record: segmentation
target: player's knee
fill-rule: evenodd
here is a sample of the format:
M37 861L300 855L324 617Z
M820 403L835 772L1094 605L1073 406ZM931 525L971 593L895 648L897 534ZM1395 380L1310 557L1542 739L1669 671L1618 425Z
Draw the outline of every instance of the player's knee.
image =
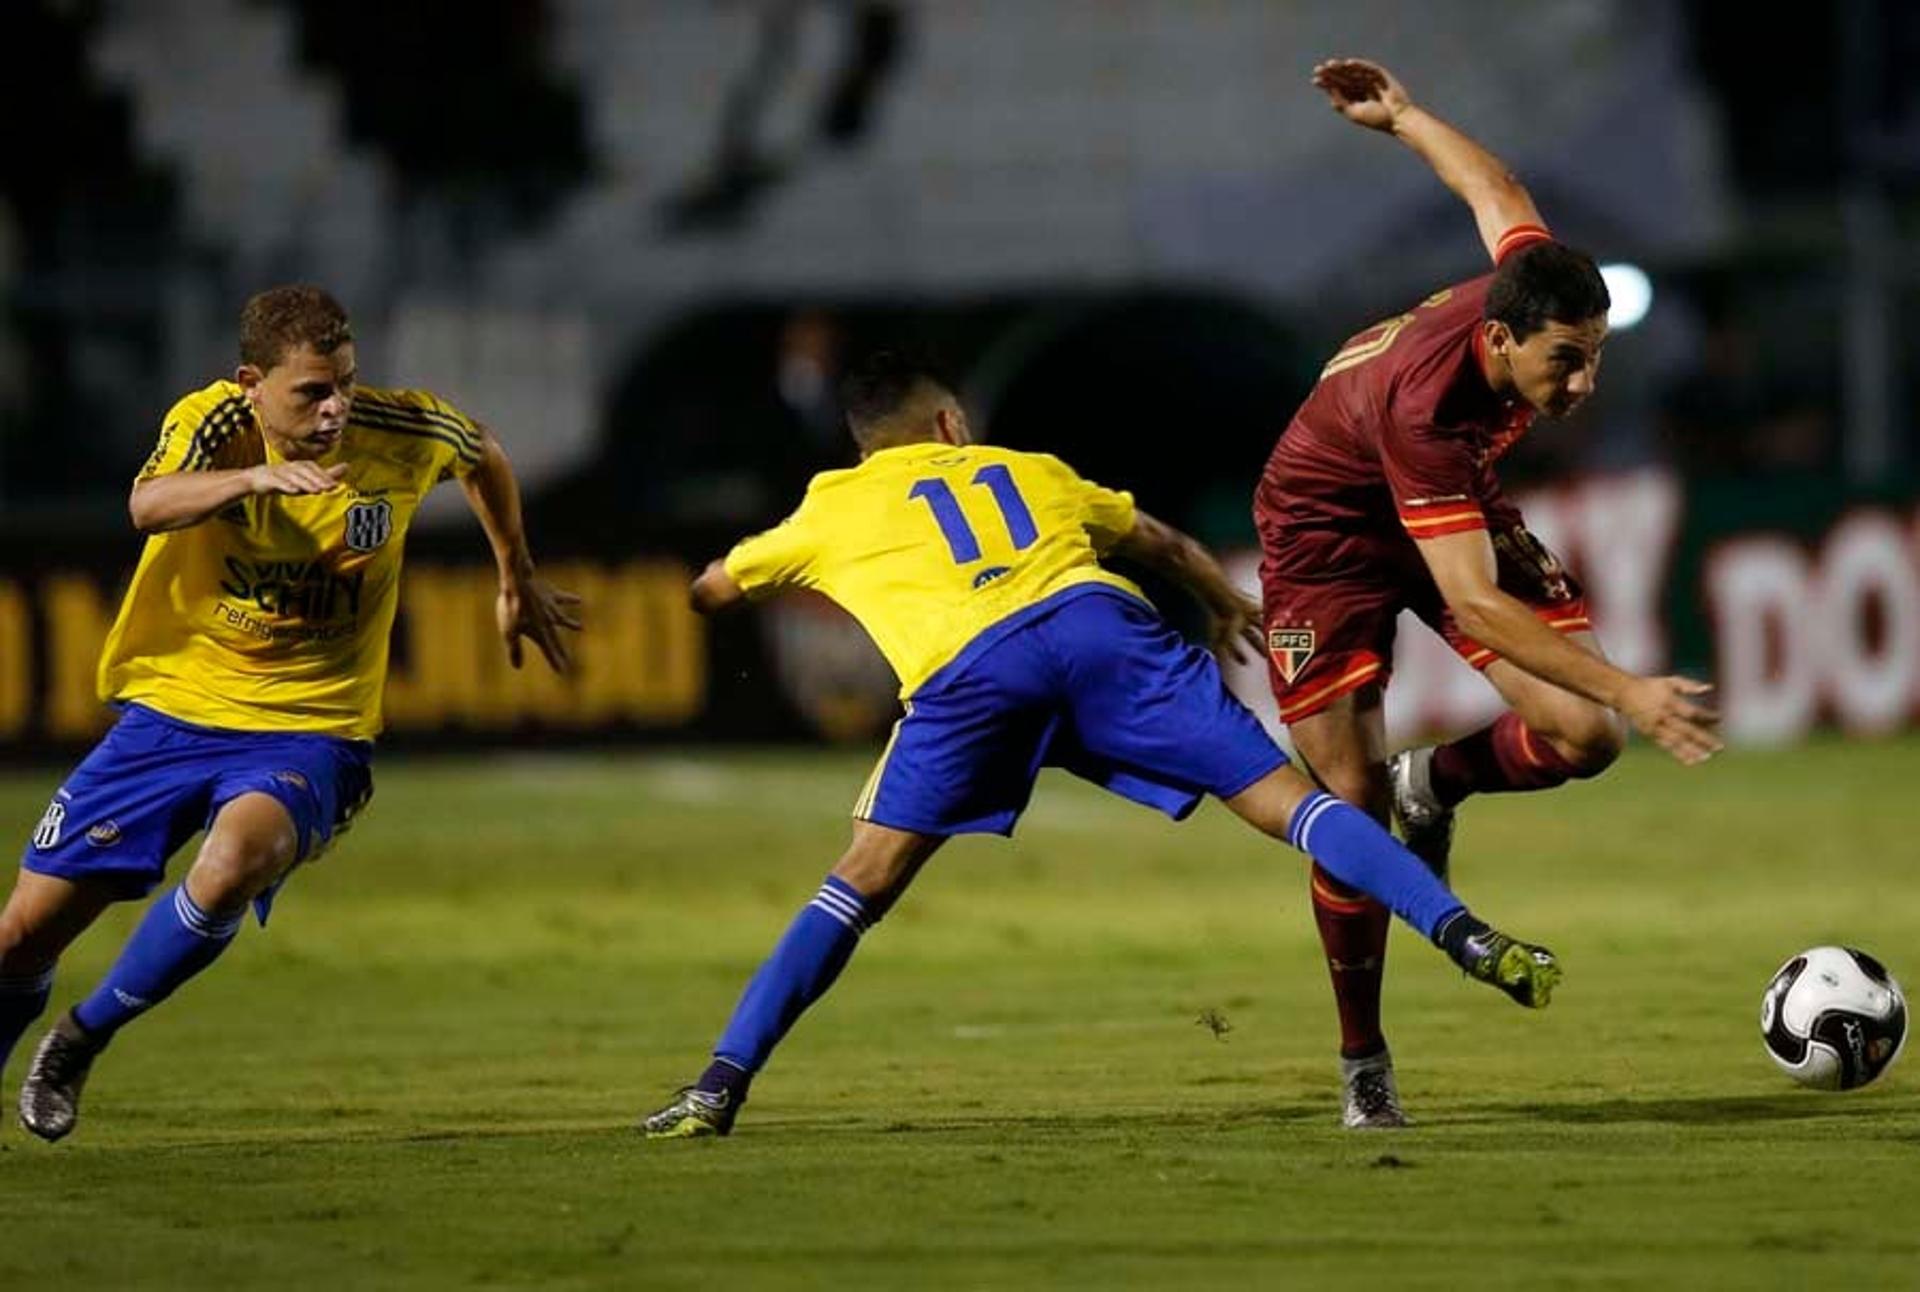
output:
M907 858L887 851L861 846L857 841L842 857L831 873L855 889L866 902L871 911L885 910L904 887L912 869Z
M202 848L190 873L191 890L196 901L212 909L231 909L241 906L270 887L292 862L293 846L289 839L252 837L211 837Z
M881 829L856 828L854 838L831 873L857 891L862 896L869 924L877 922L905 891L922 865L940 845L937 838Z
M1596 776L1613 764L1623 751L1627 738L1624 720L1616 712L1597 705L1585 705L1565 717L1549 739L1571 768L1571 774L1580 778Z

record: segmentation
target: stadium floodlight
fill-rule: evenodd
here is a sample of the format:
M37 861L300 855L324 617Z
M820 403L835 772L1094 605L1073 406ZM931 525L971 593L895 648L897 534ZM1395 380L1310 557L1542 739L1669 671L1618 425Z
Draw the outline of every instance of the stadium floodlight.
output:
M1637 266L1625 263L1614 263L1601 266L1600 271L1612 301L1608 314L1609 330L1619 332L1631 329L1645 318L1653 299L1653 289L1649 276Z

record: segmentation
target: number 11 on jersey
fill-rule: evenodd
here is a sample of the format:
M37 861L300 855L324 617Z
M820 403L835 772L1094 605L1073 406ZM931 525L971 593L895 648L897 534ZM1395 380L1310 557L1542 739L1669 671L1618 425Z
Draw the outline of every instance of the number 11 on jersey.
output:
M953 491L944 479L932 477L917 481L909 491L909 497L926 501L948 545L956 563L965 564L981 559L982 553L979 543ZM1037 540L1038 532L1029 507L1020 493L1008 467L1003 464L991 464L978 469L970 482L988 489L997 504L1015 550L1023 550Z

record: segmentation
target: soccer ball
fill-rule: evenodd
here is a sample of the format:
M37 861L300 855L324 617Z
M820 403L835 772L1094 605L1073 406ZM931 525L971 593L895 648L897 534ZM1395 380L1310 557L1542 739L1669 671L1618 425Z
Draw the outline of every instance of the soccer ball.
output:
M1905 1001L1898 983L1874 957L1853 948L1820 945L1793 957L1776 972L1763 995L1760 1023L1763 1041L1773 1061L1796 1082L1819 1089L1850 1089L1870 1083L1892 1064L1903 1048L1907 1022Z

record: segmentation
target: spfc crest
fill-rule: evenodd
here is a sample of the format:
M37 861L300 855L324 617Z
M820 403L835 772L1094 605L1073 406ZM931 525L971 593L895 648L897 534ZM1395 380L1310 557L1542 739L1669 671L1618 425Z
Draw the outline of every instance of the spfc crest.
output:
M1311 629L1269 629L1267 637L1269 652L1283 680L1290 686L1316 650L1316 632Z
M355 504L348 508L345 518L345 542L349 549L362 552L374 550L387 541L392 532L392 506L385 498Z

